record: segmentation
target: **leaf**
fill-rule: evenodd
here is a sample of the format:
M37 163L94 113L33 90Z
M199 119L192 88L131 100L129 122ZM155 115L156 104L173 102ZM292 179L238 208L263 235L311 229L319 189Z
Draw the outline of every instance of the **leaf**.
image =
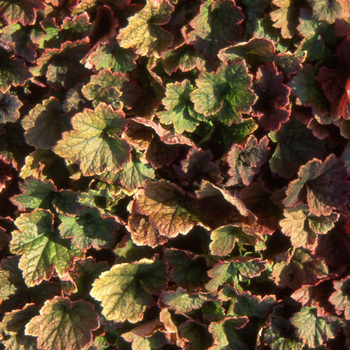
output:
M82 91L85 98L92 102L93 106L95 107L100 103L98 102L103 102L111 106L115 109L122 109L124 105L125 100L123 94L123 90L129 81L129 79L126 75L119 72L112 73L108 68L100 70L97 75L93 75L90 79L90 83L83 86Z
M211 254L219 256L226 256L230 254L234 247L236 240L241 244L255 245L258 241L257 237L248 234L242 231L241 227L234 225L226 225L228 226L223 226L216 229L211 232L211 237L212 241L209 247L211 252Z
M96 48L85 57L84 61L85 67L89 69L93 68L97 71L107 68L111 69L112 71L124 73L133 70L136 66L135 59L136 61L137 55L130 49L126 50L121 48L115 39L111 39L105 44L99 43Z
M170 280L174 282L176 285L181 286L187 288L197 288L204 284L207 280L206 264L204 259L200 257L193 257L193 255L188 252L174 249L165 249L165 253L164 260L169 264L170 270L169 274Z
M26 141L29 145L44 149L49 149L56 145L57 142L61 137L62 132L69 130L71 127L70 120L63 111L62 106L58 99L51 97L48 99L44 100L42 104L37 104L29 113L29 114L22 119L22 127L26 130L25 137Z
M32 75L24 64L22 60L15 58L11 58L10 54L6 51L0 47L0 91L3 95L9 90L11 86L23 86L28 79L32 77ZM1 10L1 3L4 3L4 1L0 1L0 12Z
M341 17L343 10L341 3L337 0L333 1L325 0L308 0L312 8L313 17L317 20L320 21L324 20L331 24L334 23L337 18Z
M242 112L248 113L252 110L252 106L256 100L256 96L250 88L252 81L252 76L249 74L244 59L240 61L232 62L228 64L224 63L219 67L217 71L212 73L202 72L196 82L197 88L190 94L192 102L194 103L194 110L199 113L207 117L216 115L220 121L228 125L241 123L242 119Z
M350 282L349 278L345 278L338 281L334 280L333 284L335 291L329 298L330 303L332 303L335 307L337 314L340 315L344 312L344 316L346 320L350 320L350 299L349 301Z
M273 267L272 276L275 280L275 283L281 288L288 287L296 290L305 284L309 284L313 285L319 281L328 277L328 268L323 260L313 258L304 248L296 248L292 255L286 254L282 254L278 256Z
M306 65L304 67L288 84L293 94L298 97L303 105L311 107L320 114L324 115L328 114L328 106L322 90L316 80L316 76L318 68L316 66Z
M314 348L323 345L327 340L335 338L335 337L340 329L341 324L337 318L331 316L327 317L321 317L317 315L317 307L302 307L300 311L295 314L291 319L291 323L296 327L296 332L298 337L302 340L304 344L308 345L310 348Z
M129 217L127 229L130 231L133 242L137 245L148 245L153 248L159 245L162 245L168 242L168 238L159 234L158 230L154 229L150 224L146 216L141 215L134 211L132 211Z
M337 158L333 153L323 162L317 159L311 160L305 165L300 167L298 174L298 178L290 183L286 192L287 197L285 198L284 203L288 208L294 206L303 199L302 192L305 190L310 212L316 216L325 215L330 215L334 209L339 209L348 203L348 195L350 192L350 184L345 179L347 173L343 162Z
M86 207L78 211L77 215L75 217L59 215L61 223L58 227L58 229L62 238L72 238L72 244L80 250L84 251L92 247L96 249L107 248L112 248L115 242L115 238L112 233L116 230L118 226L112 217L102 218L98 209Z
M214 322L209 325L209 332L213 335L215 345L211 346L208 350L223 350L227 349L236 350L247 350L248 348L244 340L237 330L245 326L248 322L248 317L228 317L218 322Z
M284 210L284 219L279 222L282 229L282 232L291 238L292 246L299 247L309 248L315 244L318 233L325 234L334 227L334 221L335 223L340 215L333 213L329 216L317 216L311 215L307 207L307 206L301 204L294 208L289 208Z
M210 335L207 331L205 327L198 323L194 321L187 321L179 325L179 329L180 337L187 341L189 343L182 349L187 350L206 350L211 343L212 345L212 339Z
M60 239L57 232L52 230L53 219L53 215L48 211L40 209L36 209L30 213L23 214L14 221L19 230L12 233L12 239L10 243L11 252L15 254L21 255L19 267L23 272L23 276L28 287L32 287L44 280L48 280L55 270L61 278L71 267L73 259L82 255L78 250L71 248L68 241Z
M2 123L6 123L11 122L13 123L17 121L20 116L19 109L23 104L18 98L16 95L11 95L8 91L4 94L0 92L0 124Z
M222 285L227 282L234 279L239 276L249 279L259 276L267 267L265 262L257 258L241 257L237 257L224 262L220 260L208 273L209 277L211 277L211 281L205 284L205 288L209 291L214 292Z
M323 156L324 152L325 141L320 140L313 136L312 132L297 120L293 119L288 122L289 123L284 124L278 132L273 132L269 134L270 139L277 144L274 152L269 161L270 167L273 172L286 179L291 179L297 172L300 166L307 163L310 160L314 158L320 158Z
M11 199L14 204L17 205L19 210L23 211L26 209L33 209L42 208L46 209L50 208L51 201L54 193L56 189L52 181L41 181L37 179L33 178L27 178L24 182L20 184L20 189L22 193L14 196Z
M247 140L245 145L243 146L234 143L227 156L227 162L230 168L228 174L231 176L226 185L228 186L232 186L243 183L244 185L248 185L252 182L254 175L260 171L260 168L267 160L270 150L268 146L268 139L265 135L259 142L254 135L250 135Z
M144 189L139 190L135 195L134 209L141 214L149 217L149 221L153 228L159 231L160 235L165 236L169 238L173 238L180 234L186 235L197 222L197 218L189 212L188 208L190 204L186 199L182 190L175 185L162 180L158 182L147 182L144 187Z
M92 340L92 336L91 331L97 329L99 326L98 316L93 309L92 304L82 301L71 302L68 298L56 297L54 299L46 301L40 311L40 315L36 316L30 320L25 329L25 334L37 337L38 348L50 350L80 350Z
M144 56L151 56L160 57L161 53L169 47L173 40L173 36L167 31L161 28L160 25L167 23L174 8L167 0L147 0L145 7L140 11L128 19L128 24L125 28L121 29L117 37L120 46L126 49L131 48L138 54Z
M13 24L19 22L24 25L32 25L35 23L36 15L36 10L45 8L42 0L27 0L23 2L22 0L2 0L0 3L0 13L9 24Z
M180 134L184 132L184 131L193 132L199 123L201 116L196 113L193 109L193 105L190 99L190 93L194 90L189 80L186 79L181 82L167 84L166 89L165 96L162 101L167 111L157 113L161 123L169 125L169 124L173 124L175 132Z
M203 293L198 293L188 294L185 290L181 288L177 288L176 291L161 292L161 298L162 302L166 304L170 309L175 310L175 312L179 314L184 313L190 312L194 310L200 309L204 304L212 299L210 295Z
M289 97L291 89L283 83L283 75L277 71L277 69L274 63L259 67L256 76L256 82L254 85L254 90L258 97L257 101L253 107L254 114L258 116L259 124L267 131L276 131L280 129L281 124L287 122L291 112L287 108L289 104Z
M241 9L235 5L234 1L229 0L217 1L208 0L201 6L199 14L188 24L194 29L186 35L186 42L193 45L206 57L210 60L213 60L216 56L219 50L230 44L236 43L241 39L243 30L240 25L245 17Z
M18 267L18 263L19 261L18 257L7 257L1 261L0 266L0 304L5 300L9 299L9 297L19 292L23 291L24 283L21 271Z
M130 264L127 263L115 265L108 271L102 273L98 279L93 283L93 287L90 293L93 298L102 302L102 314L109 320L120 322L127 320L133 324L143 319L143 314L147 307L153 305L154 301L151 294L159 292L164 287L166 280L165 274L166 270L165 264L158 260L143 259Z
M9 313L6 313L0 324L0 331L2 335L2 345L4 345L6 349L17 350L37 350L35 338L25 334L25 327L28 322L33 316L37 315L39 311L39 307L35 305L31 304L26 304L24 308L20 310L15 310Z
M86 109L81 113L76 114L72 119L73 130L64 133L62 138L53 149L58 155L74 162L78 162L82 173L86 176L90 176L96 174L101 174L105 171L115 171L119 169L130 160L130 155L131 147L126 141L116 136L121 134L124 129L126 122L124 118L124 114L121 110L115 111L104 103L100 103L94 110Z
M292 0L272 0L273 4L279 7L279 8L275 10L270 13L271 18L274 23L274 27L281 28L281 33L283 38L292 38L296 33L296 29L297 21L299 13L299 9L296 2Z

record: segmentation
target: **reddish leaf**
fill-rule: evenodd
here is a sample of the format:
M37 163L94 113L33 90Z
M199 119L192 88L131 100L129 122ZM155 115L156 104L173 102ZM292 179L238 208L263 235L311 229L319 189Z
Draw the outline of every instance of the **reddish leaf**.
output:
M20 0L2 0L0 3L0 13L9 24L14 24L18 21L24 25L28 24L32 25L35 23L36 15L36 10L44 8L43 0L28 0L24 1Z
M259 67L256 76L257 81L254 85L254 90L258 97L257 103L253 106L254 113L258 116L259 124L267 131L276 131L280 129L281 124L287 122L291 112L287 108L289 104L289 97L291 89L283 83L283 74L278 72L274 62L272 64L268 64L264 66Z

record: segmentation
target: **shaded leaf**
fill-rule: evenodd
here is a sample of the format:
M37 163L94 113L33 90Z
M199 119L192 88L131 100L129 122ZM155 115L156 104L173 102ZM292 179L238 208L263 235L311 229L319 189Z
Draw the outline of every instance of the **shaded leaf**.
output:
M236 294L234 301L233 309L233 313L236 315L241 316L256 317L264 319L266 318L274 305L275 305L276 301L275 296L269 295L262 297L258 295L254 295L247 292Z
M124 118L124 114L121 110L115 111L104 103L100 103L94 110L86 109L81 113L76 114L72 119L73 130L69 132L65 132L62 138L53 149L58 155L74 162L78 162L81 170L86 177L95 174L101 174L105 171L115 171L119 169L130 160L130 155L131 147L126 141L118 137L124 129L126 122Z
M258 116L259 124L267 131L276 131L280 129L281 124L287 122L291 112L287 109L289 102L290 88L283 83L283 75L277 71L275 64L274 63L259 67L256 76L256 81L254 85L254 90L258 97L257 101L253 107L254 113Z
M127 27L121 29L117 37L120 46L126 49L131 48L133 49L135 53L145 56L152 56L158 57L171 45L173 38L171 33L161 28L160 25L165 24L170 18L170 16L174 8L167 0L147 0L145 7L139 12L129 18Z
M39 307L35 305L31 304L27 304L22 310L15 310L9 313L6 313L0 325L0 331L2 335L2 345L4 345L6 349L17 350L38 350L35 338L25 334L25 327L28 322L39 312Z
M272 141L277 143L275 150L270 159L269 162L271 170L283 178L290 179L296 174L300 166L307 163L310 160L314 158L319 158L323 156L324 152L325 141L320 140L313 136L312 132L297 120L293 119L281 127L280 131L270 133L269 136Z
M207 117L216 115L219 120L229 125L234 124L239 124L242 120L242 113L250 112L257 97L250 88L252 81L252 76L249 74L244 60L233 62L227 64L225 63L220 66L216 72L209 73L205 72L201 73L196 82L197 88L190 95L193 102L195 111Z
M32 25L35 23L36 15L36 11L39 9L43 9L44 5L42 0L27 0L23 2L22 0L2 0L0 3L0 13L9 24L13 24L18 21L24 25L28 24Z
M211 343L212 343L212 339L205 327L198 323L193 321L187 321L184 323L180 324L179 329L180 337L189 343L182 349L187 350L206 350Z
M23 104L18 98L18 97L7 92L4 94L0 92L0 124L2 123L6 123L11 122L13 123L17 121L20 115L19 110L19 109Z
M22 119L22 127L26 130L25 137L27 143L38 148L49 149L56 145L57 141L60 139L63 132L68 130L71 128L70 119L65 114L59 101L55 97L51 97L48 99L44 100L42 104L37 104L29 113L29 114Z
M303 192L306 192L307 200L310 212L316 216L325 215L330 215L334 209L339 209L348 203L348 195L350 192L350 184L345 179L347 173L343 162L337 158L333 153L323 162L317 159L311 160L305 165L300 167L298 174L298 179L290 183L286 192L287 196L283 203L288 207L294 206L299 202L304 199Z
M247 140L245 145L243 146L236 144L233 145L227 156L227 162L230 168L228 174L231 176L227 183L227 186L232 186L243 183L244 185L248 185L252 182L254 175L260 171L260 167L266 162L271 149L267 146L269 141L265 135L259 142L254 135L250 135Z
M201 6L199 14L188 24L194 29L186 35L186 42L193 45L206 57L211 60L215 58L219 50L230 44L232 44L240 40L243 32L240 24L244 19L245 17L241 9L235 5L234 1L229 0L217 1L208 0Z
M44 305L41 309L39 315L32 318L25 328L25 334L37 337L38 348L50 350L80 350L91 341L92 337L91 331L98 328L99 325L98 316L93 309L93 305L83 301L79 301L71 302L68 298L56 297L54 299L46 301Z
M108 271L102 273L98 279L93 283L93 287L90 293L92 297L102 302L102 314L109 320L120 322L127 320L132 323L136 323L143 318L143 314L147 307L151 306L155 302L151 295L159 292L163 287L166 281L165 275L166 267L163 263L158 260L143 259L137 262L115 265Z
M44 280L48 280L55 270L61 278L71 267L73 258L81 256L81 252L69 246L69 241L60 239L58 233L52 230L53 218L51 212L41 209L37 209L28 214L23 214L14 221L19 230L12 233L12 239L10 245L11 251L16 254L21 255L19 267L23 272L23 276L28 287L34 286Z

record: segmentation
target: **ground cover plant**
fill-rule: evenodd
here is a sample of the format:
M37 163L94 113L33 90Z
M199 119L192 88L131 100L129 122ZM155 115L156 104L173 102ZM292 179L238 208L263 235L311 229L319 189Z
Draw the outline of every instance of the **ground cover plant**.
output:
M0 347L13 350L110 350L114 349L267 350L350 349L350 223L349 206L350 184L350 2L341 0L0 0Z

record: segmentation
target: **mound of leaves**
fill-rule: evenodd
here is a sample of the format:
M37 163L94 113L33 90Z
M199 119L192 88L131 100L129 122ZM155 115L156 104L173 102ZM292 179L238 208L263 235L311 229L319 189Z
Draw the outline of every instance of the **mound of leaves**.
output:
M0 0L0 348L12 350L160 350L301 350L350 349L350 4L345 0Z

